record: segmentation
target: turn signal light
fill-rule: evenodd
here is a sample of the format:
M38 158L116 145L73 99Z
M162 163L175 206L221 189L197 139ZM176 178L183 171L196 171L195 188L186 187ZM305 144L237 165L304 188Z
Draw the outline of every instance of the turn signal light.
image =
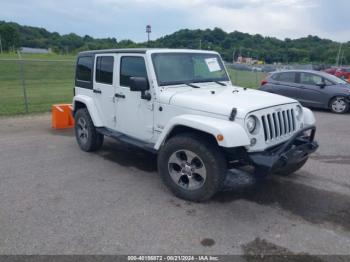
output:
M224 136L222 134L218 134L220 135L217 135L217 141L219 141L220 142L224 140Z

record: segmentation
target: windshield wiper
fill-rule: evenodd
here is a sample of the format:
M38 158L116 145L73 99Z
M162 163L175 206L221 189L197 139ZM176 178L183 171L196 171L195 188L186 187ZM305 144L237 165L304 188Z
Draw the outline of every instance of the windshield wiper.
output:
M201 88L199 86L191 84L192 83L184 83L184 84L193 88Z
M218 81L212 81L222 86L227 86L225 83Z
M197 80L192 83L199 83L212 82L216 83L222 86L227 86L226 84L220 81L208 79L204 79L206 80Z

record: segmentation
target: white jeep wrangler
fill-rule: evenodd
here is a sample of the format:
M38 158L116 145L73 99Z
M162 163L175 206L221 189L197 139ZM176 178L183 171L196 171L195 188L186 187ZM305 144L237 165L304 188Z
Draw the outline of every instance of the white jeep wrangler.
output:
M262 175L279 173L285 175L295 172L307 161L309 154L314 152L318 146L314 141L315 129L315 119L311 111L290 98L254 90L233 86L222 61L218 53L210 51L153 49L123 49L81 52L78 57L76 71L74 104L75 132L77 141L81 149L88 152L97 150L102 146L105 135L143 148L157 154L159 172L165 184L176 196L193 201L203 201L209 199L222 187L228 169L249 165L255 167L256 175Z

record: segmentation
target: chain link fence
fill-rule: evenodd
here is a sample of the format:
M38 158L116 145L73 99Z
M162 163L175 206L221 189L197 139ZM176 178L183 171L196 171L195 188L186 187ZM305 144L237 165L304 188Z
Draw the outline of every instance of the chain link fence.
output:
M75 64L75 60L55 60L21 59L0 59L0 115L9 115L38 112L46 112L50 110L52 104L59 103L69 103L72 101L73 93ZM264 72L256 71L251 67L240 65L226 64L233 84L239 86L251 88L258 88L262 79L267 75Z
M247 65L239 64L226 64L226 66L230 75L231 80L233 85L250 88L257 89L260 85L261 81L266 77L268 73L267 72L263 72L261 67L256 67Z
M59 103L66 103L72 101L74 81L74 72L75 60L42 60L0 59L0 115L9 115L25 113L40 112L49 111L52 104Z

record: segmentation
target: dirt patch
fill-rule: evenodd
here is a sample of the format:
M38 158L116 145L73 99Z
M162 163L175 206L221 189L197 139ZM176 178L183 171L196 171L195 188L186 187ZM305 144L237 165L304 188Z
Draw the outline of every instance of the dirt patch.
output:
M313 188L305 185L293 183L288 181L278 181L274 179L268 179L248 188L243 191L239 191L223 192L217 195L212 201L223 202L223 203L243 199L254 202L261 205L273 206L277 205L283 209L308 221L315 224L326 224L330 223L344 230L350 231L350 199L348 196L323 190Z
M251 262L259 261L270 262L284 261L301 262L322 262L327 261L318 257L307 254L301 253L293 253L288 249L284 247L279 246L267 241L264 239L256 238L256 239L242 246L244 253L243 257L246 261Z

